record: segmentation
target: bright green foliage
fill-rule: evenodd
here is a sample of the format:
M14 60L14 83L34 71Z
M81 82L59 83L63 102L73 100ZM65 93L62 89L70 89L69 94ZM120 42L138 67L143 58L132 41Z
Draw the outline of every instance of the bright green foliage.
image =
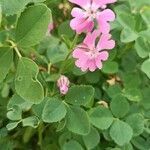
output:
M44 98L44 93L43 88L39 81L37 80L38 70L38 66L31 60L27 58L21 58L18 63L17 71L15 79L15 87L16 91L21 97L27 101L34 103L38 103L42 101Z
M129 104L125 97L121 95L118 95L114 97L113 98L110 104L110 106L111 110L115 117L122 118L123 117L128 113L129 109Z
M33 127L34 128L38 127L39 123L39 119L35 116L31 116L31 117L26 118L22 120L22 123L24 127L27 126Z
M142 115L138 114L133 114L129 116L128 116L126 120L127 123L132 127L134 136L137 136L141 134L142 132L143 134L144 126L144 117L143 119Z
M87 135L90 131L90 124L88 116L86 112L81 108L73 106L69 106L71 107L67 107L67 111L66 120L67 118L66 127L67 127L69 131L82 135Z
M60 40L56 38L51 36L50 38L49 36L49 43L47 51L47 56L50 62L53 64L57 63L61 61L65 60L66 57L68 53L68 49L66 45L64 43L60 43Z
M49 23L52 22L51 13L50 9L49 9L44 5L35 5L37 6L32 6L25 10L21 15L18 21L16 29L16 41L19 46L24 47L28 47L33 46L37 44L43 39L45 34L46 34L48 26Z
M59 100L55 98L50 98L52 99L48 99L44 107L42 115L42 118L44 122L52 123L53 122L57 122L61 120L65 117L66 113L66 109L64 103Z
M70 28L71 12L73 5L67 0L0 0L0 150L28 149L55 150L149 150L150 146L150 57L150 0L118 0L113 4L107 5L107 8L112 9L116 16L116 20L110 23L112 39L115 40L115 49L108 50L109 56L108 60L102 62L102 69L98 69L93 72L88 71L84 72L76 66L75 60L72 56L73 52L76 47L80 47L87 33L77 34ZM68 91L64 96L60 91L56 81L64 74L70 82L68 87ZM53 25L53 29L49 28ZM100 9L97 11L104 11ZM97 45L98 39L95 44Z
M91 102L93 98L94 94L94 90L93 87L89 86L84 86L80 85L82 86L72 86L69 90L65 98L66 102L67 102L74 105L81 105L85 106Z
M103 130L106 129L108 129L112 123L113 121L113 117L110 111L109 110L109 109L102 107L99 107L92 109L89 115L90 115L90 120L91 124L92 124L96 127Z
M150 59L149 59L145 61L144 61L141 67L141 69L150 79Z
M8 47L0 47L0 73L1 71L0 76L0 82L2 82L5 78L8 73L13 61L13 53L12 49L11 49Z
M126 144L129 143L130 139L131 140L133 133L133 131L131 127L126 123L122 121L118 120L116 120L113 124L110 129L110 135L113 140L119 145L121 146Z
M22 117L22 112L20 108L21 107L19 107L15 105L16 106L12 106L14 107L10 109L7 114L7 118L9 118L11 120L20 120Z
M74 140L72 140L64 144L62 150L83 150L82 146L76 141Z
M99 133L96 129L92 127L90 130L89 134L86 135L82 137L85 145L87 149L92 149L97 146L100 141L100 137Z
M118 72L118 64L117 63L112 61L113 62L106 61L104 64L104 65L102 69L103 72L109 74L113 74Z

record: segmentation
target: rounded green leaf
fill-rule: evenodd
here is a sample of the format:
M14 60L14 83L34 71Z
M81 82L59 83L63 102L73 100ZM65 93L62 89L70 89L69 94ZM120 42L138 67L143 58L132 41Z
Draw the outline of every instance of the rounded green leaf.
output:
M47 5L36 5L34 6L28 7L21 15L18 21L16 29L16 40L18 45L22 47L28 47L33 46L39 43L44 37L47 31L48 27L48 25L51 21L51 11L45 6Z
M52 99L48 99L43 110L42 117L43 121L46 122L50 123L55 122L57 122L61 120L65 117L66 113L66 109L64 103L61 101L55 98L50 98Z
M150 59L149 59L145 61L144 61L141 67L141 69L150 79Z
M106 129L108 129L112 123L113 121L113 117L110 111L108 111L110 110L104 107L98 106L98 107L91 110L89 116L90 116L90 120L91 124L92 124L96 127L103 130Z
M129 109L129 104L125 97L120 94L114 97L113 98L110 104L110 107L112 112L115 117L122 118L123 117L128 113Z
M150 48L148 47L150 47L150 43L147 41L143 39L145 38L138 38L135 43L135 48L136 50L138 55L142 58L144 58L148 56L150 52Z
M106 63L105 61L102 69L102 73L103 72L107 74L113 74L118 72L118 66L117 62L110 61L106 61Z
M71 104L76 105L83 105L85 106L91 102L91 101L94 97L94 88L92 86L80 85L81 86L75 85L77 86L72 86L69 90L65 98L65 101Z
M100 141L100 137L99 133L95 128L91 127L91 129L89 133L90 134L88 134L84 136L82 136L84 143L87 149L92 149L97 146Z
M82 109L80 107L70 106L71 107L67 107L66 123L66 127L67 127L69 131L82 135L85 135L89 133L90 129L90 124L88 116L86 112Z
M8 124L7 124L6 128L8 129L6 130L10 130L8 131L12 130L18 126L19 122L12 122Z
M70 140L70 141L64 144L62 150L83 150L82 146L76 141L74 140Z
M122 146L130 142L131 138L132 138L133 132L132 128L126 123L122 121L118 120L116 120L113 124L110 129L110 135L111 137L115 142L116 143L121 146Z
M144 128L144 120L143 116L137 113L135 114L133 114L127 117L126 122L132 127L134 136L137 136L141 134L142 132L143 134Z
M22 119L22 111L20 107L16 105L14 105L13 108L10 109L7 113L7 118L9 118L11 120L18 120Z
M9 110L9 109L13 108L13 106L17 105L18 106L22 109L20 110L26 111L30 109L33 104L27 101L26 101L19 96L20 95L14 94L10 100L9 101L7 105L7 109Z
M39 70L37 65L31 60L27 58L25 58L21 57L18 63L17 71L15 79L15 87L17 94L23 98L25 100L37 104L35 103L40 103L44 98L44 92L43 88L41 84L37 79L37 77Z
M13 61L13 50L7 47L0 47L0 82L2 82L5 78L8 73Z
M28 126L35 128L38 127L39 123L39 119L35 116L32 116L28 117L22 120L23 127Z

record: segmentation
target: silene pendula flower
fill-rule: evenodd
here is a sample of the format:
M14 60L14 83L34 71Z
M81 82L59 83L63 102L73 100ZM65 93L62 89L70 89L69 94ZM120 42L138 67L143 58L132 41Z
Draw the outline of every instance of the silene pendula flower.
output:
M61 75L59 79L57 81L57 85L59 89L61 94L65 95L68 91L70 82L69 81L69 80L66 76L62 75Z
M109 55L107 50L113 49L115 46L115 41L113 40L111 40L111 35L107 33L108 34L101 34L99 30L95 30L91 33L87 33L87 34L83 42L77 46L73 52L73 56L76 60L75 65L80 68L81 68L82 71L86 71L89 70L92 72L96 70L97 68L101 69L102 67L102 62L107 60Z
M51 35L51 32L54 28L54 24L53 23L49 23L46 35L48 36Z
M71 14L74 18L71 20L70 24L71 28L77 32L79 34L83 32L90 32L93 30L94 26L98 25L99 30L103 33L109 33L110 29L110 28L109 22L115 20L115 15L113 11L109 9L105 9L107 4L110 4L115 2L118 0L69 0L70 2L80 6L80 8L76 7L72 10ZM96 25L95 23L96 21Z

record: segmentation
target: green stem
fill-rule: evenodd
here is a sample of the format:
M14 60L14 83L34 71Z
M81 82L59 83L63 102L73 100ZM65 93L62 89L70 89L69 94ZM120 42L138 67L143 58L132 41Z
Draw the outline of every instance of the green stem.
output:
M9 42L12 46L12 47L15 51L19 58L23 57L22 56L18 49L16 44L12 41L11 40L7 40L7 42Z
M38 144L40 147L40 149L42 149L43 135L42 136L43 132L43 123L41 122L38 128Z
M72 43L70 47L69 53L68 54L65 59L65 60L62 64L60 68L59 73L60 75L63 71L65 66L65 63L69 58L77 42L78 36L80 35L76 34Z

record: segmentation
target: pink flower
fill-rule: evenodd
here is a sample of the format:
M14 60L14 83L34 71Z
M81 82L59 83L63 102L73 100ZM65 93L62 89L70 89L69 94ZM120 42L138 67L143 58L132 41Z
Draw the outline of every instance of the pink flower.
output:
M75 4L80 6L82 8L74 7L71 13L74 18L71 20L70 24L71 28L77 32L79 34L83 32L90 32L93 30L94 26L98 25L101 32L104 33L109 33L110 29L109 21L114 21L115 17L115 15L113 11L109 9L105 9L107 4L113 3L117 1L118 0L68 0L71 2ZM96 21L96 24L93 23Z
M46 34L47 36L51 34L51 32L54 28L54 24L53 23L49 23L47 33Z
M66 76L62 75L61 75L59 79L57 81L57 86L59 87L60 93L64 95L68 92L69 86L70 83L68 78Z
M73 57L77 59L75 63L77 67L81 68L82 71L86 71L89 70L93 72L94 71L98 68L101 69L102 67L102 61L106 61L108 58L109 53L105 50L109 50L114 48L115 46L115 41L113 40L111 40L111 35L107 33L108 34L101 34L99 30L96 30L91 33L88 33L82 44L78 45L76 49L73 52Z

